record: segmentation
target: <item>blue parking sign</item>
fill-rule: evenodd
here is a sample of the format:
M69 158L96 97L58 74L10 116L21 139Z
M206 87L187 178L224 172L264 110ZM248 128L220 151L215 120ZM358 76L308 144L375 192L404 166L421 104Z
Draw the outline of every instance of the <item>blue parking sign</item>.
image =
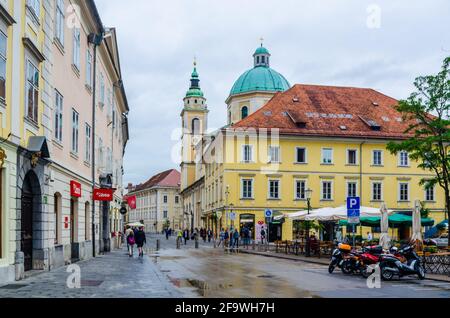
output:
M359 218L360 216L360 197L349 197L347 200L347 212L348 218Z

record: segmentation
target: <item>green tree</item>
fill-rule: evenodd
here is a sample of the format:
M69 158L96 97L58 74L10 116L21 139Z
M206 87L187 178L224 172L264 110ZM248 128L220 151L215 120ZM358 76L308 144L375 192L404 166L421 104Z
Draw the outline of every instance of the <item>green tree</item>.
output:
M450 101L450 57L447 57L443 63L442 70L436 75L423 76L416 79L414 84L416 91L407 99L399 102L397 109L410 124L405 133L408 139L401 142L390 142L387 147L390 152L395 155L402 151L406 151L410 154L410 158L418 162L420 168L434 172L434 177L428 178L421 180L421 185L430 188L438 185L444 190L446 206L445 210L446 218L448 218L450 213L450 159L448 151L450 144L450 123L449 119Z

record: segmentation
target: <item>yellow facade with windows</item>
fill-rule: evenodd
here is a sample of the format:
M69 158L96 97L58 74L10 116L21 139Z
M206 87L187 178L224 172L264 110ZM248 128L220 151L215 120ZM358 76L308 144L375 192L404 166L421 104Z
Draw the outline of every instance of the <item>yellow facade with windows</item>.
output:
M256 223L265 221L264 212L268 208L283 215L308 209L306 199L297 196L296 181L304 181L305 187L313 190L311 201L312 208L335 207L346 205L349 183L356 184L356 196L361 196L361 205L369 207L380 207L382 202L386 202L389 208L398 211L412 211L415 199L423 201L437 224L444 219L443 205L443 192L436 186L433 201L426 201L425 187L419 184L421 180L433 176L417 167L417 163L411 161L404 167L399 165L399 156L393 155L386 149L387 141L366 141L346 139L336 140L317 138L285 137L281 136L276 145L280 153L279 163L269 163L268 152L270 141L250 137L246 140L239 138L225 137L223 163L206 164L205 186L207 190L207 212L219 209L231 211L237 214L235 222L229 219L227 224L225 213L221 221L221 227L240 226L240 215L245 214L254 214ZM287 219L282 228L282 240L293 240L293 222ZM252 147L252 162L244 163L241 157L244 144ZM324 148L333 150L332 164L322 164L322 152ZM270 197L269 184L271 180L279 182L278 197ZM246 197L243 193L243 180L252 180L251 198ZM400 184L408 184L408 200L400 200ZM306 149L306 162L297 163L297 148ZM323 198L323 182L331 183L331 198ZM373 183L381 183L381 199L375 199L373 192ZM382 165L374 165L374 151L382 151ZM356 150L356 163L352 164L348 162L348 150ZM365 233L370 229L361 229Z

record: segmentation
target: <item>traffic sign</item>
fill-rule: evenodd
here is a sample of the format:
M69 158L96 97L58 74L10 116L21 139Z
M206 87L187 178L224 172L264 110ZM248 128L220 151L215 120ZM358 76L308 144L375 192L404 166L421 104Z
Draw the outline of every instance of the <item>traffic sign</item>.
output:
M265 217L268 218L272 218L273 216L273 211L269 209L268 208L265 212Z
M229 213L230 220L235 221L236 219L236 213L232 212Z
M349 197L347 200L347 211L348 223L351 224L359 224L360 222L360 211L361 207L360 202L360 197Z

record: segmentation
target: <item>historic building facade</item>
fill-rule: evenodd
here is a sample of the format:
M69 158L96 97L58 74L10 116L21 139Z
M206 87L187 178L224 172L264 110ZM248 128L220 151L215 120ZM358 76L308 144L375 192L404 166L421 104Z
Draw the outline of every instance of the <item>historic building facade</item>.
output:
M348 196L361 196L363 206L378 207L385 201L389 208L399 213L411 213L415 200L421 200L437 223L444 219L444 204L443 194L438 187L430 189L419 185L419 181L433 175L429 172L418 168L416 162L411 161L407 153L401 153L397 156L391 155L386 148L388 142L407 138L404 132L409 125L395 109L396 100L370 89L306 85L290 85L284 77L270 68L270 52L261 46L254 54L254 68L246 72L236 81L227 100L228 110L228 125L211 134L203 135L201 143L197 138L189 149L183 142L184 156L193 150L196 168L201 172L194 180L188 178L184 188L203 188L201 216L193 223L215 229L216 234L220 228L250 226L254 234L261 224L267 226L264 212L270 208L276 215L285 216L307 208L306 190L312 189L311 208L344 206ZM292 240L296 235L297 227L288 217L269 224L270 240ZM325 224L325 228L319 234L325 240L333 235L335 224ZM408 227L396 229L396 237L408 237ZM183 195L183 201L197 202Z
M129 185L128 188L129 192L126 196L136 196L136 209L130 211L128 217L130 223L140 222L145 225L146 231L154 233L160 233L165 229L171 228L175 230L181 229L183 225L183 217L181 205L180 188L180 173L174 169L165 171L154 176L147 181L137 186Z
M0 146L1 179L0 242L0 282L22 279L28 270L48 270L72 262L92 257L93 235L96 235L96 252L107 250L111 244L111 233L120 228L118 211L122 201L122 160L128 138L128 125L127 120L128 106L122 82L115 30L103 27L94 1L51 0L0 1L0 69L0 109L2 142ZM116 189L113 202L98 204L93 201L92 186L98 187L108 187ZM111 91L107 111L101 112L100 99L102 87ZM101 73L104 79L103 86L95 86ZM97 165L105 153L103 163L108 162L110 166ZM93 121L94 94L97 115ZM96 206L93 219L92 206ZM99 219L99 210L103 222Z

